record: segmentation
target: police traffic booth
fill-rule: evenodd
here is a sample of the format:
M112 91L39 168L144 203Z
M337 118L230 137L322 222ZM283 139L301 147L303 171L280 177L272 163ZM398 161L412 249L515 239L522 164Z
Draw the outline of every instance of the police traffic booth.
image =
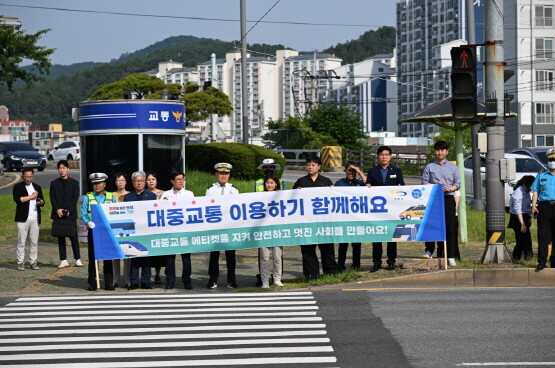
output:
M158 189L168 190L171 186L169 176L173 169L184 170L185 144L185 106L183 102L164 100L106 100L102 101L87 101L79 103L78 120L82 154L80 164L81 194L93 190L88 178L89 173L100 172L106 173L109 177L106 190L111 191L115 190L113 177L118 171L129 175L138 170L156 172L158 176ZM131 185L129 181L127 190L131 190Z

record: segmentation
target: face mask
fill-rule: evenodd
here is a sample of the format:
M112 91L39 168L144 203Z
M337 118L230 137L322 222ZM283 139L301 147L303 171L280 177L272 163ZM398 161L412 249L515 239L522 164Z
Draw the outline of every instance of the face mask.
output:
M555 161L548 161L548 168L551 170L555 169Z
M276 172L273 170L264 170L264 173L265 177L269 177L273 175Z

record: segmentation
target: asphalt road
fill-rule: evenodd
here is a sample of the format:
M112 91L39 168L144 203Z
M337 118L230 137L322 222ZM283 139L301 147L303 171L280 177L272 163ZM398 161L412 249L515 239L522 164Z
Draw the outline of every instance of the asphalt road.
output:
M220 366L257 366L263 361L266 367L302 366L307 367L426 367L507 366L526 367L555 366L555 353L552 346L555 341L553 305L555 301L555 288L489 288L482 289L349 291L345 290L314 290L310 292L262 293L182 293L142 295L127 293L96 293L89 295L44 295L38 298L0 298L0 365L7 366L23 364L76 366L80 363L103 363L107 366L163 366L197 365ZM261 315L247 315L249 310ZM251 317L268 319L253 321Z

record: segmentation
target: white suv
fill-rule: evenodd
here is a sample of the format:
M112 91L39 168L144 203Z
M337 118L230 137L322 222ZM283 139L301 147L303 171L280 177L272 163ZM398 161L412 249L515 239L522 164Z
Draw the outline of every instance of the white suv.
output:
M52 161L53 160L57 161L60 160L69 160L67 161L76 160L80 160L80 141L64 141L52 151L48 155L48 160Z

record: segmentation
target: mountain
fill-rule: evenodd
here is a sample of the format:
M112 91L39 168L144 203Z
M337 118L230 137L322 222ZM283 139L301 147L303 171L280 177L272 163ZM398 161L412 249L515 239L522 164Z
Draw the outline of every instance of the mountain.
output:
M323 52L331 53L342 58L344 64L359 62L377 54L383 54L392 53L395 46L395 42L396 32L394 27L383 26L376 30L370 30L361 35L358 39L338 44L335 46L323 50Z
M114 82L129 74L144 72L158 67L159 61L173 60L186 66L193 66L209 60L212 52L222 58L229 51L237 49L241 43L237 41L231 42L191 36L175 36L155 43L143 49L130 53L122 54L119 58L106 63L79 63L66 66L53 65L52 74L45 82L36 84L30 88L20 85L16 86L13 93L9 92L5 86L0 87L0 104L9 107L11 119L28 120L45 128L51 123L62 123L65 130L76 130L77 126L71 119L71 110L81 101L85 100L102 85ZM368 31L357 39L323 50L342 58L345 64L354 60L359 61L379 53L391 53L395 43L395 30L391 27L383 27L375 31ZM248 46L249 50L267 54L275 54L275 50L284 49L284 45L253 44Z

